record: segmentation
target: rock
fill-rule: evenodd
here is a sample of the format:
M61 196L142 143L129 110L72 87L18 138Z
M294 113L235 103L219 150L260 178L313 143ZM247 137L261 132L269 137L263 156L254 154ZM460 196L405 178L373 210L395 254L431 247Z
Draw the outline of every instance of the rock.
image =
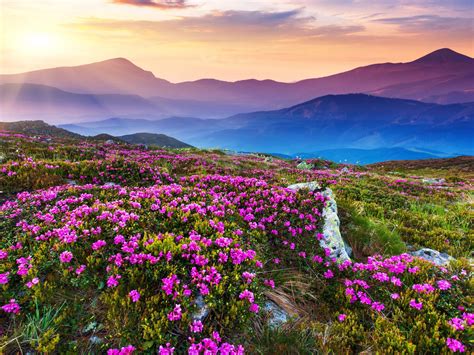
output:
M408 253L414 256L419 257L440 266L449 264L451 260L455 260L455 259L446 253L442 253L436 250L427 248L423 248L413 252Z
M338 218L337 204L333 196L333 191L329 188L327 188L320 193L328 199L323 210L323 214L324 221L323 230L324 238L320 242L321 247L330 249L331 251L330 257L335 258L340 262L350 260L349 254L353 251L350 247L346 245L341 235L339 227L340 223L339 216ZM302 189L308 189L311 191L320 190L320 185L316 182L309 182L307 183L301 183L290 185L288 188L295 191Z
M198 309L192 316L193 320L197 320L202 321L206 318L209 313L209 308L206 304L201 294L199 294L196 298L194 303L197 307Z
M91 343L97 345L102 343L103 342L102 338L101 338L97 336L91 336L93 337L89 337L91 338L89 339Z
M70 179L66 179L66 183L69 185L76 186L77 184L78 183L74 180Z
M447 181L443 178L423 178L422 181L423 183L432 184L442 184L446 182Z
M301 183L293 184L287 187L290 189L296 191L300 189L308 189L309 191L313 191L320 190L321 188L321 187L317 182L313 181L314 182Z
M282 325L287 322L289 318L289 314L282 308L275 303L275 302L268 300L267 300L264 305L264 310L269 313L269 315L268 324L271 329L276 328Z
M297 165L297 168L300 169L305 170L309 170L313 169L314 166L311 164L306 163L308 162L303 161Z
M119 185L113 182L107 182L103 184L105 185L103 186L113 186L111 187L116 186L117 186Z
M322 193L322 195L328 198L325 208L323 210L323 215L324 221L323 230L324 238L320 241L320 245L324 248L329 248L331 251L330 257L335 258L341 262L351 259L350 258L346 249L346 245L341 235L339 227L340 225L340 221L337 212L337 204L333 196L332 190L330 188L326 188Z

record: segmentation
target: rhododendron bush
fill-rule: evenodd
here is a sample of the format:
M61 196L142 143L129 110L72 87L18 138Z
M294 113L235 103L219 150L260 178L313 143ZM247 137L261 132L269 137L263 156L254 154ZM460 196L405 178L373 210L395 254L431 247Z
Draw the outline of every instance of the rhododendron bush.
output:
M432 353L471 351L473 335L472 282L470 265L461 259L442 268L406 254L381 257L377 255L341 263L330 257L330 250L321 248L319 242L323 237L323 211L327 198L319 191L300 190L295 192L286 188L290 183L317 180L323 188L330 185L344 197L357 194L352 185L361 179L377 179L371 173L354 169L348 173L323 161L311 161L313 169L301 170L292 162L257 156L230 156L217 152L155 150L121 144L57 141L39 142L30 137L5 134L8 158L0 167L0 189L10 192L0 205L0 349L5 352L32 351L124 354L139 353L237 354L264 352L258 345L264 341L255 336L268 318L266 308L268 299L283 294L292 284L292 305L297 310L288 323L313 341L304 352L355 352L369 349L384 352ZM424 186L382 177L376 183L394 190L393 202L400 203L401 192L417 199L427 194ZM286 348L278 348L276 338L271 345L272 351L294 352L290 343ZM451 192L429 188L435 194L444 194L452 200Z

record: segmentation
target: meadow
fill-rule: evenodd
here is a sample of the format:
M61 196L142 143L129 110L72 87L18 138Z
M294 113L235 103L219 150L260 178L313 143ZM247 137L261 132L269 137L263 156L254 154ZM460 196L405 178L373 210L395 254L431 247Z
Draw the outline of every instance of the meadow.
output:
M472 264L474 233L473 223L473 167L384 165L358 166L337 164L323 160L285 160L262 154L231 154L217 150L167 149L71 138L29 136L4 132L0 136L0 338L0 351L7 353L26 352L204 354L294 354L368 352L397 353L440 353L473 351L474 332ZM327 199L320 191L286 189L292 183L317 181L322 188L331 187L338 203L342 235L353 250L352 261L339 262L330 257L330 251L320 247L323 223L322 212ZM456 258L449 265L439 266L413 256L408 252L425 247L445 252ZM276 325L267 305L276 305L288 315L286 321Z

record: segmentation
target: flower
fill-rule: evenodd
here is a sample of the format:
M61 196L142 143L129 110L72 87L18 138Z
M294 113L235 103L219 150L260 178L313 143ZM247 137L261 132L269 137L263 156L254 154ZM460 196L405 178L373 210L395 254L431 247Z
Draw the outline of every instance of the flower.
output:
M259 308L258 304L254 303L252 303L249 308L250 311L254 313L258 313L259 312Z
M334 276L333 272L329 269L325 271L324 274L323 274L326 279L330 279L334 277Z
M4 311L8 313L12 313L16 314L20 313L20 307L18 303L17 303L15 299L10 299L10 302L6 304L1 307Z
M35 285L39 283L39 279L36 277L31 280L32 281L27 282L26 286L29 288L31 288Z
M8 277L10 273L8 272L0 274L0 284L7 284L8 282Z
M63 263L68 263L72 260L73 256L73 254L69 251L65 251L61 253L59 258L62 264Z
M441 290L447 290L451 288L451 283L449 281L445 280L440 280L438 281L437 282L438 288Z
M174 307L173 311L168 314L167 317L170 321L174 321L179 320L182 318L182 310L180 304L178 304Z
M416 302L416 300L415 299L411 299L409 303L410 307L414 308L418 310L421 310L423 305L422 302Z
M198 333L202 332L203 328L203 326L202 322L198 320L194 320L192 324L190 326L190 331L194 333Z
M455 339L451 338L447 338L446 343L447 347L453 352L465 352L465 346L459 341Z
M173 346L172 348L170 343L166 343L165 347L161 346L159 347L158 354L161 355L172 355L174 352L175 348Z
M121 275L111 275L107 280L107 286L108 288L112 288L118 286L119 282L118 281L121 277Z
M395 300L395 299L399 299L400 297L401 296L397 293L392 293L390 297Z
M136 349L134 346L130 345L123 347L120 349L110 349L107 351L107 355L129 355L133 353Z
M338 320L339 322L343 322L347 317L347 315L343 313L338 315Z
M131 298L132 302L137 302L140 298L141 295L140 294L137 290L133 290L129 292L129 297Z

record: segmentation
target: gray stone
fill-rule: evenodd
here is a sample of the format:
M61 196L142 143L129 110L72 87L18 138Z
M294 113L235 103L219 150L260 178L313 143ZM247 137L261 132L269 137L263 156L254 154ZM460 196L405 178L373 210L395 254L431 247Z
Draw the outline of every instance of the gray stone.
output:
M446 182L447 181L443 178L423 178L422 181L423 183L432 184L442 184Z
M324 238L320 242L321 247L331 249L330 257L335 258L340 262L342 262L350 259L349 255L352 250L345 243L341 235L339 227L340 223L338 215L337 204L334 198L331 188L327 188L321 192L322 195L328 198L322 213L324 221L323 230ZM293 184L288 187L290 189L296 191L300 189L308 189L311 191L319 190L320 186L318 183L313 181L313 182Z
M416 251L410 252L408 253L410 254L417 257L424 259L433 263L437 265L445 265L449 264L452 260L456 260L455 259L446 253L443 253L433 249L425 248L423 248Z
M274 302L269 300L267 300L264 305L264 309L269 315L268 324L270 328L276 328L282 325L288 321L290 317L288 313Z
M206 318L209 313L209 308L205 302L203 297L200 293L196 298L194 302L198 309L197 310L192 316L193 320L197 320L202 321Z
M321 187L317 182L313 181L314 182L301 183L293 184L287 187L290 189L296 191L300 189L307 189L310 191L315 191L321 189Z
M70 179L66 179L66 183L69 185L76 186L77 184L78 183L74 180Z

